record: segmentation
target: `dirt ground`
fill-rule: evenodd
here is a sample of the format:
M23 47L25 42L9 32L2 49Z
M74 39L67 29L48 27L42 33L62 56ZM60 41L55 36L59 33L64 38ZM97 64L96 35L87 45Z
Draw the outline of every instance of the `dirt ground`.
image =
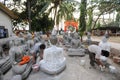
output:
M110 42L119 43L120 43L120 36L110 36L108 41ZM94 39L98 38L96 39L102 39L102 36L92 36L93 40Z
M89 57L87 53L84 57L74 56L68 56L68 52L66 51L64 46L62 46L64 49L64 54L66 58L66 68L61 73L53 75L50 75L45 73L40 70L37 72L35 72L31 71L31 72L27 79L25 80L120 80L120 65L113 62L113 61L110 57L108 60L109 63L116 67L116 71L117 69L116 73L111 73L110 74L109 69L104 69L106 70L102 72L102 70L101 72L98 66L96 69L92 68L91 67L89 63ZM4 75L4 80L10 80L10 79L12 76L12 71L10 68L10 71ZM84 65L82 64L81 63L82 59L83 60L85 61ZM96 44L97 43L99 42L94 41L96 42L92 42ZM114 50L115 52L114 47L112 51Z
M119 80L120 78L120 76L118 75L120 72L120 66L116 64L110 59L109 58L109 63L115 66L117 70L117 72L116 72L117 74L111 73L110 74L109 69L105 69L105 71L104 72L100 71L101 70L97 67L96 69L92 68L91 67L89 63L89 57L87 53L84 57L74 56L68 56L68 52L66 50L64 50L64 54L66 58L66 68L60 73L59 74L51 75L45 73L40 70L38 72L34 72L32 71L29 76L26 80ZM10 79L12 76L12 70L11 70L7 73L5 74L7 75L4 75L5 80L10 80ZM84 59L85 63L84 65L82 64L81 64L82 59L83 61ZM65 49L65 47L63 47L64 49Z

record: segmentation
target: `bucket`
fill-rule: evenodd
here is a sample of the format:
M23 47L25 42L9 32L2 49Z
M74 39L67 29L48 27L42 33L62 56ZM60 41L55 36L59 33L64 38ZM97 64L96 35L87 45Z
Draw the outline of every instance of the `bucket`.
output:
M83 66L85 65L85 60L80 60L80 65Z
M113 66L109 66L109 71L112 73L116 73L116 68Z
M32 68L34 72L38 72L39 70L39 65L38 64L34 64L32 67Z

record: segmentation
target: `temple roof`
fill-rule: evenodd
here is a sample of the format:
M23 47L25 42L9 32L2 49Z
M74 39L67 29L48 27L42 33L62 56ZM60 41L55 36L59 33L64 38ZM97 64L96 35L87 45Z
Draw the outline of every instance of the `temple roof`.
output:
M13 19L17 19L19 17L17 16L10 10L1 3L0 4L0 10L4 12L6 14L11 18Z

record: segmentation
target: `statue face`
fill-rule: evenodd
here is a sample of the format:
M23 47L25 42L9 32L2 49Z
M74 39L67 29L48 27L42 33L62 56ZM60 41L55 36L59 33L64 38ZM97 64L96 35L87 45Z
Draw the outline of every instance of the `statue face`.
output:
M76 39L80 38L79 37L77 33L74 33L74 38Z
M102 38L102 42L105 42L103 43L107 42L108 39L104 37Z
M22 60L23 54L21 53L15 53L15 60L16 62L20 62Z
M55 35L51 35L50 38L50 40L51 44L56 45L57 41L57 37Z

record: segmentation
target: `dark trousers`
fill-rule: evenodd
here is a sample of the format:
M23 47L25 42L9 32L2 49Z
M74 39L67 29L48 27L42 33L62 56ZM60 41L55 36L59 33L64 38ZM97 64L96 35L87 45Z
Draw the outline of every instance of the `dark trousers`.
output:
M89 55L90 63L91 66L95 66L96 61L95 60L95 53L93 53L89 51Z

